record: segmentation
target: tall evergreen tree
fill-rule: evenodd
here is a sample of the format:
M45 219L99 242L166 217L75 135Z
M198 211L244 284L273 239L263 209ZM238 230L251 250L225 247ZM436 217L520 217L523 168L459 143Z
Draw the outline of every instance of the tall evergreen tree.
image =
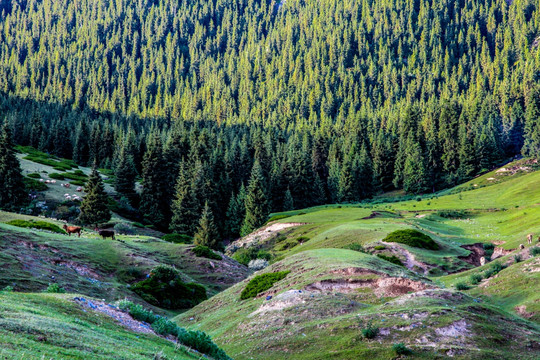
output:
M102 179L94 164L90 175L85 186L86 195L84 196L80 206L80 214L78 218L81 223L85 224L96 225L105 223L111 219L111 213L108 207L108 197L105 191L104 184Z
M143 215L145 221L161 228L166 228L168 221L167 217L169 209L167 205L166 196L167 196L162 154L163 154L161 141L158 135L153 135L143 160L142 179L142 186L140 206L140 210Z
M214 223L213 215L208 203L205 203L201 217L199 223L198 229L194 237L194 243L197 245L207 246L216 249L219 244L219 235Z
M244 236L261 226L265 223L268 215L268 210L267 197L265 193L265 181L260 164L257 160L253 166L250 179L248 185L245 202L246 213L241 231L241 235Z
M192 187L193 185L192 176L188 170L184 161L182 161L179 168L179 172L175 190L174 199L172 203L172 216L169 228L172 232L189 235L193 235L196 228L196 224L199 213L198 212L198 204Z
M117 193L124 197L129 201L131 205L137 205L137 194L135 190L135 183L136 171L132 154L128 154L125 146L123 146L119 156L119 160L115 171L115 175L114 186Z
M238 195L236 196L232 194L227 210L226 215L226 222L225 227L227 236L234 238L240 236L241 227L245 218L245 209L246 191L244 185L242 184L239 191Z
M26 193L21 169L19 161L15 155L14 146L12 139L11 131L7 122L4 122L1 128L0 137L0 208L4 210L13 211L18 211L28 198Z

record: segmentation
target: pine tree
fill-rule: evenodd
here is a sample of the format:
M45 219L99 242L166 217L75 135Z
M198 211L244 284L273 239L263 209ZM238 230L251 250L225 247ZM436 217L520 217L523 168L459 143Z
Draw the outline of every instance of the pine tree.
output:
M428 190L428 178L425 166L425 162L420 144L410 135L406 143L406 154L403 172L403 187L406 192L416 194L422 193Z
M107 205L108 203L108 197L104 189L104 183L94 164L90 175L85 186L85 190L86 194L81 202L80 209L79 221L85 224L97 225L109 221L111 217L111 213Z
M14 146L12 140L11 131L7 122L4 122L1 129L0 138L0 208L4 210L13 211L18 211L25 202L27 198L19 161L15 155Z
M294 210L294 200L292 196L291 192L289 188L286 189L283 206L283 211L287 211Z
M219 235L215 226L212 212L207 202L206 202L204 206L202 214L199 223L198 229L194 237L194 244L196 245L207 246L216 249L219 244Z
M135 182L136 172L133 157L132 155L127 153L125 145L123 146L121 151L119 155L119 159L118 164L116 168L115 175L115 179L114 186L116 191L119 195L124 196L128 200L131 205L136 205L137 194L135 190Z
M234 197L234 193L232 194L227 210L226 215L226 219L225 228L227 236L231 238L235 238L239 236L244 218L245 218L245 207L246 191L244 185L242 184L239 191L238 195Z
M536 89L531 91L526 107L525 122L524 131L525 129L524 138L524 145L522 151L524 156L539 158L540 156L540 90Z
M165 228L167 223L167 216L168 210L166 199L166 186L164 173L161 141L158 135L154 135L151 140L143 160L141 201L140 204L140 210L146 222L153 224L161 228Z
M189 235L192 236L195 230L198 212L197 200L193 191L192 190L192 176L186 168L186 164L182 161L179 168L179 172L175 190L175 196L171 206L172 216L169 228L172 232Z
M265 179L264 179L261 167L258 161L256 161L253 166L250 179L248 185L245 202L246 213L243 225L241 231L241 235L245 236L264 224L267 218L268 214L267 198L264 189Z

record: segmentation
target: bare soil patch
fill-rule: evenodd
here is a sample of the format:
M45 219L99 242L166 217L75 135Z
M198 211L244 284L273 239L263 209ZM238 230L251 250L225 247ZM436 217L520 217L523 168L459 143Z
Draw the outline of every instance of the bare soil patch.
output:
M485 251L482 243L477 243L473 244L467 245L462 245L461 247L471 252L469 255L465 256L459 256L458 258L466 262L475 266L479 266L481 265L480 258L484 257L485 255Z
M102 277L87 266L68 260L55 259L51 261L52 264L58 266L63 266L67 268L69 268L75 271L78 275L88 277L95 279L98 279Z
M228 246L226 250L229 251L234 247L239 248L244 247L248 247L259 242L269 239L277 233L284 230L289 228L298 226L305 225L305 223L272 223L242 238L235 241Z

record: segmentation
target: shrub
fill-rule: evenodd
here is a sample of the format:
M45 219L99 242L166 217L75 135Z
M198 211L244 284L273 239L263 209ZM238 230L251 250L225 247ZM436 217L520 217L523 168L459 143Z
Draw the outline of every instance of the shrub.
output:
M492 253L493 254L495 246L491 243L484 243L483 246L483 248L485 252L485 257L491 257Z
M32 228L36 229L52 231L52 232L64 234L66 232L56 225L48 222L39 220L34 222L33 220L29 221L20 219L15 219L6 223L6 224L19 227L26 228Z
M152 270L148 278L133 285L131 289L146 301L153 305L169 309L175 309L190 308L207 299L206 290L203 286L193 283L185 283L181 280L179 272L170 266L160 265Z
M86 182L81 180L71 180L70 183L71 185L80 186L85 186Z
M480 283L480 282L483 278L482 275L478 274L474 274L470 276L470 282L472 285L476 285Z
M117 271L116 276L117 278L123 282L130 283L136 280L141 279L145 277L145 273L139 267L133 266L129 266L127 267L123 267L119 270Z
M131 235L135 234L135 230L134 227L129 224L125 223L119 223L115 225L114 226L114 231L115 229L116 233L126 235Z
M38 173L31 173L27 174L28 177L36 179L40 179L41 177L42 176Z
M398 355L408 355L412 353L413 352L402 343L395 343L397 344L393 344L392 348L394 352Z
M193 239L193 238L187 235L183 234L171 233L173 234L167 234L162 237L162 240L173 243L182 244L187 244L192 243ZM144 227L144 225L140 224L141 226L139 227ZM133 224L136 226L138 225Z
M536 246L529 248L529 252L530 256L536 256L540 255L540 247Z
M374 247L374 250L385 250L386 248L386 247L382 245L378 245Z
M64 180L65 178L62 174L58 173L50 173L49 176L50 178L58 180Z
M253 278L246 286L240 295L240 299L243 300L256 297L260 293L265 291L269 289L277 282L285 278L291 271L280 271L282 272L269 273L258 275Z
M241 248L234 253L232 257L233 259L242 264L248 266L250 261L258 259L263 259L268 261L272 258L272 254L265 250L260 250L255 247L248 248Z
M254 259L256 260L251 260L248 265L248 268L255 271L261 270L267 267L268 267L269 264L267 260L263 259Z
M199 257L204 257L209 259L218 260L222 260L222 257L218 254L217 254L208 247L206 246L199 245L195 247L192 250L198 258Z
M470 287L466 284L462 282L456 284L456 289L460 291L468 290L469 288Z
M367 253L366 252L362 245L358 243L351 243L353 244L349 244L346 248L350 249L351 250L360 252L365 253Z
M9 285L5 287L1 290L0 291L1 292L12 292L14 291L14 287L13 286L9 286Z
M404 265L398 257L394 255L378 254L377 253L377 257L392 263L400 266L404 266Z
M306 242L310 240L309 238L305 236L300 236L302 237L298 237L296 240L297 243L302 243Z
M275 237L274 239L276 243L279 243L287 239L287 236L286 236L282 234L278 233Z
M47 288L45 292L50 293L65 293L66 291L64 288L55 283L51 283Z
M152 311L144 309L141 305L135 304L128 300L120 300L117 304L120 309L129 313L135 319L149 323L156 332L164 336L171 335L175 336L181 344L196 350L201 353L208 355L217 360L231 360L224 351L217 346L207 334L201 331L189 331L180 327L173 322L165 318L155 315Z
M369 322L368 322L367 326L361 330L363 337L368 339L372 339L376 337L379 333L379 328L374 326L373 325L371 321Z
M443 218L454 219L459 219L467 217L469 215L467 211L461 210L442 210L435 213L435 215L436 215Z
M284 251L294 247L298 245L298 242L290 240L285 242L284 242L279 245L276 249L279 251Z
M518 263L522 261L521 255L517 254L518 255L514 255L514 259L515 263Z
M398 230L391 233L386 236L384 240L386 242L390 242L401 243L409 246L414 247L422 248L430 250L438 250L439 246L432 238L425 234L413 229L406 229L404 230Z
M49 187L44 183L34 179L26 177L24 177L23 180L24 185L27 192L34 191L46 191Z

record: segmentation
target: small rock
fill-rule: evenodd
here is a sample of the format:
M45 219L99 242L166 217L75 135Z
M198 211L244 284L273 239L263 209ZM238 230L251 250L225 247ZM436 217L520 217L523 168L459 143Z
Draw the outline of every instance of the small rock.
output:
M272 295L271 297L270 295L266 297L266 299L267 301L272 299Z

